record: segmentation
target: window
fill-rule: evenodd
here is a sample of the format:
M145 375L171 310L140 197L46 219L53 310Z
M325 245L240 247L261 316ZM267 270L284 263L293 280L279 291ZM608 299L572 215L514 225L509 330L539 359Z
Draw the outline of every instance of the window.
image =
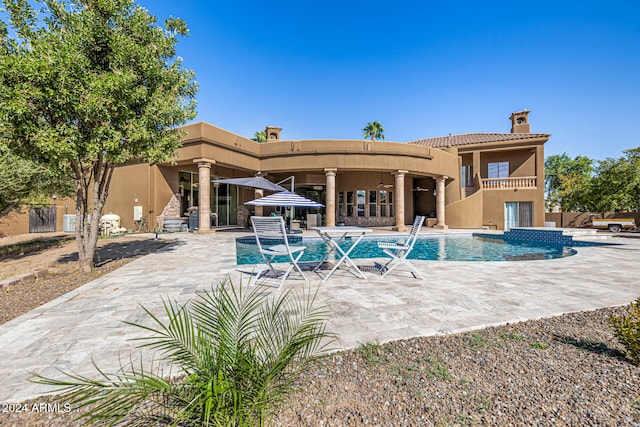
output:
M355 190L357 191L338 192L338 200L337 207L339 216L354 217L386 217L393 216L392 191L384 190Z
M488 163L488 178L509 178L509 162L494 162L492 163Z
M189 216L189 208L198 206L199 197L198 196L198 173L184 172L180 171L179 174L179 191L181 202L181 209L180 216Z
M362 217L366 216L365 215L366 190L357 190L357 216Z
M374 190L370 190L369 193L369 216L372 217L376 217L377 215L377 196L378 192Z
M386 217L387 215L387 191L385 190L381 190L380 193L380 216L382 217Z
M346 195L346 216L351 217L355 215L353 215L354 209L354 192L347 192Z
M462 186L465 187L473 187L473 180L472 165L464 165L463 164L461 173L462 175Z

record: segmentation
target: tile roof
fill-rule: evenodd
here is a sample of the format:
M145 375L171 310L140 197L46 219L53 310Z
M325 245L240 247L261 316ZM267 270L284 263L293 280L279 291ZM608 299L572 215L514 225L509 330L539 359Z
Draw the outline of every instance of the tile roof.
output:
M469 134L463 134L429 138L420 139L408 142L410 144L420 145L428 147L438 148L456 146L484 143L541 138L548 138L550 134L516 133L471 133Z

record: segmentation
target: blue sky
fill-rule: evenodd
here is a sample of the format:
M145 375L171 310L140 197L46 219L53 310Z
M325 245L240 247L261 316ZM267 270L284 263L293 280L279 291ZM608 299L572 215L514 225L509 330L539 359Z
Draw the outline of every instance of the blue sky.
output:
M377 120L383 124L387 141L407 141L419 138L473 132L510 132L510 112L530 109L531 132L553 134L545 147L545 154L585 155L595 160L621 156L623 150L640 146L638 108L640 93L640 4L637 0L605 2L587 1L382 1L251 1L139 0L161 22L169 16L184 18L190 29L190 36L181 40L178 50L186 68L194 69L199 86L197 119L248 137L268 125L283 127L282 139L360 139L366 122Z

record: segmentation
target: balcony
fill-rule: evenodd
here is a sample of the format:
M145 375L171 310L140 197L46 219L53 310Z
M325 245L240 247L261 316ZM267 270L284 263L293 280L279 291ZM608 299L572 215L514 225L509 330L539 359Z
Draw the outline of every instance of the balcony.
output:
M537 177L534 176L530 177L520 177L498 178L481 178L481 188L485 190L493 190L516 189L535 189L536 187Z

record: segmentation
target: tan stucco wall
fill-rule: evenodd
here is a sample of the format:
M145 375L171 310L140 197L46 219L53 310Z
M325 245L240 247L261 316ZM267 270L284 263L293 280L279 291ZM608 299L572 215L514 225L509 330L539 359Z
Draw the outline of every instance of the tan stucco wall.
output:
M150 185L150 168L148 164L141 163L131 165L116 167L114 173L109 191L109 196L104 210L104 214L111 213L118 214L121 218L120 226L129 229L134 229L134 222L133 218L134 210L134 206L138 205L143 207L143 216L148 216L150 210L152 210L151 204Z
M470 196L446 206L446 224L452 228L481 228L483 224L483 199L482 192L478 192Z
M533 202L534 218L534 227L540 227L544 226L545 213L544 208L544 192L536 189L529 190L525 189L520 189L517 191L512 190L508 191L485 190L481 192L484 196L483 207L484 226L491 222L496 225L499 230L504 229L504 207L506 202Z
M29 233L29 207L22 207L19 211L11 213L0 219L0 237L17 235L20 234L25 234Z
M412 173L424 173L431 176L442 175L455 177L458 173L457 154L405 143L357 140L287 140L263 143L258 143L205 123L198 123L184 127L184 147L180 149L177 161L180 165L194 158L205 158L214 160L219 166L232 165L238 170L259 171L273 174L315 170L320 172L325 168L334 168L352 171L381 171L406 170Z
M514 151L481 153L481 173L482 177L488 177L488 164L495 162L509 162L509 169L510 176L515 177L536 176L536 170L535 157L530 150L520 151L522 150L512 150Z
M0 237L6 236L10 236L29 233L29 206L24 206L19 211L11 213L8 215L0 219ZM63 232L64 218L65 214L75 214L75 200L68 198L63 198L59 199L50 199L49 203L56 206L56 232Z

